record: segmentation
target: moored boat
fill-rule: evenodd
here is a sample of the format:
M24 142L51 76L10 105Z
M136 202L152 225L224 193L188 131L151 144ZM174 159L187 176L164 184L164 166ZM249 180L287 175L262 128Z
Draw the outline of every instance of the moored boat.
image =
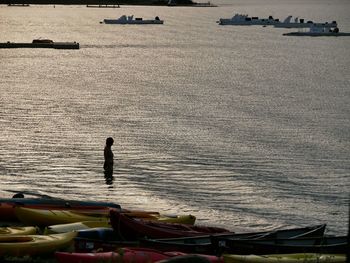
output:
M302 31L285 33L282 35L287 36L309 36L313 37L330 36L338 37L341 36L350 36L350 33L340 32L338 27L335 27L334 29L327 27L315 26L311 26L313 27L310 27L309 31Z
M105 19L100 23L111 24L163 24L164 22L162 19L161 21L157 15L154 19L152 19L134 18L134 16L133 15L129 16L123 15L122 16L116 19Z
M16 256L14 257L28 256L43 255L47 254L52 253L60 249L67 247L72 244L73 239L77 234L74 232L67 233L50 235L24 235L4 236L0 236L0 256Z
M294 21L292 21L292 16L288 16L284 21L282 21L279 23L274 24L274 27L279 28L309 28L313 26L316 27L332 28L337 27L337 23L336 21L320 23L318 22L316 23L312 21L307 21L306 23L304 19L300 19L297 17L294 18Z
M54 42L51 40L47 40L43 41L39 40L34 40L30 43L21 43L11 42L9 41L4 43L0 43L0 48L44 48L63 49L79 49L80 46L78 42Z
M260 25L265 26L270 25L274 25L278 23L279 23L279 19L276 19L271 16L267 17L269 18L249 17L248 15L240 14L236 14L231 18L220 18L218 22L220 26L221 25L237 25L241 26Z

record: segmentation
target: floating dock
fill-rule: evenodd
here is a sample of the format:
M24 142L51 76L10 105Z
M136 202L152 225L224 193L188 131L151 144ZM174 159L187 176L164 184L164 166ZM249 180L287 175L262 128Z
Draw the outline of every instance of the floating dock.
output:
M75 42L62 42L42 43L21 43L7 42L5 43L0 43L0 48L44 48L63 49L79 49L79 43Z

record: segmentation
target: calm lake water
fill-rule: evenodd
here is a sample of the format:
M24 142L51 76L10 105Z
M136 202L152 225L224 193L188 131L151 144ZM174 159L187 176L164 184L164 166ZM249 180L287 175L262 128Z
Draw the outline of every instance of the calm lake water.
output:
M72 199L113 201L127 208L136 208L176 214L192 214L197 216L197 224L220 226L235 231L253 231L328 223L328 233L346 235L348 226L350 178L350 37L288 37L281 34L296 30L267 27L219 26L215 21L241 13L262 17L272 16L283 20L288 14L320 22L336 20L341 31L350 32L350 0L267 1L253 0L221 0L216 8L124 6L118 9L90 8L83 6L44 6L16 7L0 6L0 41L29 42L39 37L62 41L78 41L82 47L78 50L31 49L0 49L0 195L7 198L20 191L29 196L47 196ZM107 25L98 23L105 18L116 18L125 14L146 19L158 16L165 21L164 25ZM105 139L110 136L114 138L115 170L113 180L104 179L103 171L103 151Z

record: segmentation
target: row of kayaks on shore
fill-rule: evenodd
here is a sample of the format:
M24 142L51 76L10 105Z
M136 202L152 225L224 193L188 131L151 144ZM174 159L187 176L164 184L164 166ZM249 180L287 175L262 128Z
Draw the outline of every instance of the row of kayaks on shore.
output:
M2 198L0 203L0 261L9 257L55 257L58 262L131 262L135 263L164 262L271 262L346 262L345 255L349 247L349 241L347 236L325 236L326 224L319 225L259 232L237 233L230 229L195 224L195 215L165 215L156 211L131 210L114 203L48 199L8 198Z

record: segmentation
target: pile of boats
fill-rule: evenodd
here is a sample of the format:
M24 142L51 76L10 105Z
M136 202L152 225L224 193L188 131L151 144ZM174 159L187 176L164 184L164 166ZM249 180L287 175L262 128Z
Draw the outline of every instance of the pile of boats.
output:
M167 215L154 211L133 210L123 208L117 204L109 202L84 201L42 198L1 198L0 203L0 259L31 257L29 258L50 258L58 262L126 262L130 263L171 262L312 262L346 262L346 254L349 247L349 241L348 236L330 236L325 234L326 224L295 228L277 229L271 231L236 233L230 229L195 224L196 217L192 215Z
M350 33L344 33L340 32L336 21L328 22L319 22L307 21L306 23L304 19L300 19L296 16L292 21L293 16L289 16L282 21L280 19L276 19L271 16L267 18L251 17L245 14L236 14L230 18L221 18L217 21L219 25L249 26L255 25L268 26L272 26L278 28L297 28L300 30L304 29L308 29L310 31L304 31L292 32L283 34L283 35L292 36L349 36Z

